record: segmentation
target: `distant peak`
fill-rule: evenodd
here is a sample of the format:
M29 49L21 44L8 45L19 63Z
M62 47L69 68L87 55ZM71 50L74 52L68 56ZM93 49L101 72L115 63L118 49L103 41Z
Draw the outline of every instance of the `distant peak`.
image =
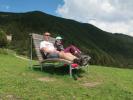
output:
M44 12L40 11L30 11L25 13L35 13L44 14Z

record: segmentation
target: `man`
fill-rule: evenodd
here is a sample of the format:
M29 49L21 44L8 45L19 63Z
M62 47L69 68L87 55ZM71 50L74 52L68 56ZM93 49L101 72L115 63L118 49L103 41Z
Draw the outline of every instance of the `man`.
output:
M44 42L43 40L40 44L40 50L46 54L47 56L47 58L60 58L68 60L74 63L76 63L80 65L82 65L82 59L80 59L70 53L66 53L63 51L57 51L55 47L54 48L54 44L49 41L50 37L51 34L49 32L45 32L44 35Z

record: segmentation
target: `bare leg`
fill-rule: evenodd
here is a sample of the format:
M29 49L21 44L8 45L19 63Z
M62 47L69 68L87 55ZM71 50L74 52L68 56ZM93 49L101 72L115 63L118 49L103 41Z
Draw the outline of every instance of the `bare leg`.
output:
M77 58L77 57L73 55L70 53L66 53L62 51L59 53L60 58L65 59L71 61L72 61Z

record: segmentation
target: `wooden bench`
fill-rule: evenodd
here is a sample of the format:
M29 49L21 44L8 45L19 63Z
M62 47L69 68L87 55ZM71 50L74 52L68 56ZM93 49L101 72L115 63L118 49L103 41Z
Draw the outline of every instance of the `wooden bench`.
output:
M31 69L33 67L32 64L32 54L33 52L32 47L32 43L34 45L37 57L39 62L41 66L40 66L42 71L43 67L43 64L47 62L54 62L52 63L57 62L61 62L65 64L69 65L69 73L71 78L72 76L72 71L73 69L77 69L81 67L80 66L76 67L74 67L72 66L72 62L64 59L56 58L52 58L44 59L39 47L40 47L40 42L44 40L43 37L43 35L33 33L29 36L31 36L31 54L30 58L31 60L30 61L31 65ZM50 37L50 42L53 43L55 42L55 38Z

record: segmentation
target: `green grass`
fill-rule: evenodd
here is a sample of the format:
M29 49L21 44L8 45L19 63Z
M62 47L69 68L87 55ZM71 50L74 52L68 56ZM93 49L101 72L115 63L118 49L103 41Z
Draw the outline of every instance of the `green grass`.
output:
M91 65L88 71L84 67L83 69L76 72L75 70L75 76L79 77L76 81L74 78L69 78L68 70L67 68L63 69L62 67L60 68L45 68L43 72L42 72L38 69L31 70L29 67L29 63L27 60L23 60L12 55L8 54L0 54L0 100L19 100L17 99L24 100L133 100L133 70L131 69L124 69L114 68L108 67L94 66ZM38 80L41 78L45 79L42 81Z

